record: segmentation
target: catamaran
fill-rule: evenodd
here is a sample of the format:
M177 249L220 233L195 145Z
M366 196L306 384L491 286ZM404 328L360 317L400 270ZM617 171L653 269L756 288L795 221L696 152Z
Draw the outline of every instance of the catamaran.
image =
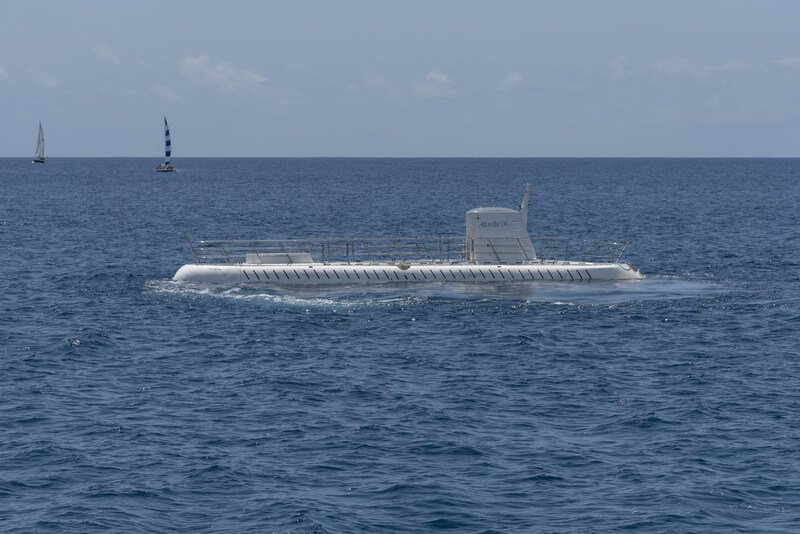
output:
M165 148L165 160L163 164L158 164L155 168L157 172L171 172L175 171L175 168L171 166L170 162L171 154L171 140L170 135L169 128L166 117L164 117L164 126Z
M44 143L44 138L43 129L41 123L39 123L38 135L37 142L36 151L32 163L45 163L46 159L44 152L45 148Z
M620 261L629 243L608 241L585 241L576 249L571 249L565 240L549 237L530 238L527 228L530 187L528 183L519 209L488 207L472 209L466 213L466 237L355 238L308 240L218 240L189 242L196 262L184 265L174 274L173 281L228 284L270 284L278 286L321 286L428 282L493 283L518 281L559 282L587 282L597 280L638 280L644 276L629 264ZM575 259L563 259L573 255Z

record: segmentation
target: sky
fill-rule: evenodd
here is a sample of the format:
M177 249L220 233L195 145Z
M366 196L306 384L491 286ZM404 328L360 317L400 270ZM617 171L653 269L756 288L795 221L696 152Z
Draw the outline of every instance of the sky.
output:
M459 0L219 1L106 1L2 0L0 7L0 157L27 157L33 155L39 121L44 125L48 157L160 156L163 115L170 121L174 157L795 157L800 155L800 2L789 0L672 0L663 3L638 0L483 1Z

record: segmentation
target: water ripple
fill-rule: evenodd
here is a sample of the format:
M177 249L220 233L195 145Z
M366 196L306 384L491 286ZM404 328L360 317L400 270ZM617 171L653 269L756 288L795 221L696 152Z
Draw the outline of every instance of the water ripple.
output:
M3 203L0 323L0 528L4 532L414 532L438 530L473 532L796 532L800 523L797 447L800 437L800 366L796 357L800 310L796 249L800 186L797 160L187 160L169 181L154 181L150 165L138 159L56 160L43 169L21 160L0 160ZM538 183L534 233L633 239L629 259L648 275L636 283L452 285L353 287L330 290L184 284L169 280L178 265L189 260L184 237L311 237L332 232L363 234L366 211L380 229L391 233L414 222L420 234L461 234L464 211L480 204L513 205L522 182L510 176L558 177Z

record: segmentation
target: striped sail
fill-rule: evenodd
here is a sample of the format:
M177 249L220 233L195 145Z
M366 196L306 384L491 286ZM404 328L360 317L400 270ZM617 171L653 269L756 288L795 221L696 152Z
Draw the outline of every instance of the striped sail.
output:
M171 147L171 140L170 135L169 128L166 117L164 117L165 146L165 167L170 167Z

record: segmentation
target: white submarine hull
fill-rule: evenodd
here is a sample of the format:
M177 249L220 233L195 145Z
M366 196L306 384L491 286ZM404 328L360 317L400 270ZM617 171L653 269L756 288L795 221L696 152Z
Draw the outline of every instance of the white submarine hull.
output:
M577 282L635 280L643 278L639 271L625 263L593 263L564 261L555 263L498 265L478 264L325 264L317 263L295 264L188 264L181 267L173 276L174 281L223 284L268 284L284 286L315 285L342 285L439 282L488 283L526 281L549 282Z
M476 208L466 212L466 238L364 238L313 240L225 240L201 241L191 247L198 263L184 265L174 274L173 281L226 284L268 284L284 286L312 285L316 286L440 282L485 283L534 281L541 282L574 282L634 280L644 277L634 267L618 262L628 243L609 242L599 248L610 246L614 252L567 260L569 256L558 253L558 241L551 238L537 239L536 247L527 230L530 184L527 184L519 210L507 208Z

